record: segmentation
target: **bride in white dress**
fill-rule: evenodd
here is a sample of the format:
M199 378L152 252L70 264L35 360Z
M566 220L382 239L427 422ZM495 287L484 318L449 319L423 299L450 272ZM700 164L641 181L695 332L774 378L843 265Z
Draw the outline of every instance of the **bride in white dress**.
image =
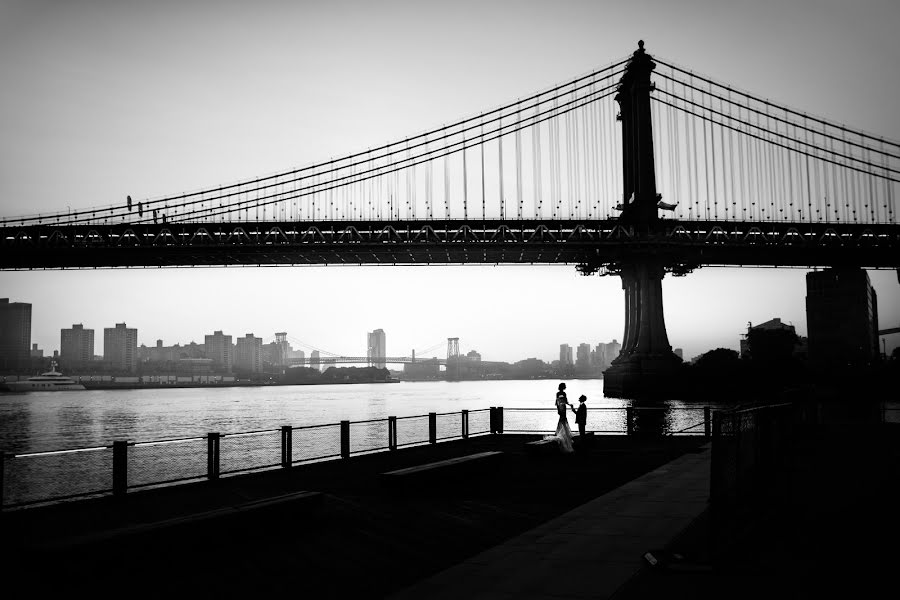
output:
M556 406L559 416L559 420L555 434L545 439L555 439L559 442L560 450L564 453L569 453L574 452L573 440L573 436L567 420L567 412L571 405L567 400L564 390L566 385L561 383L556 398Z

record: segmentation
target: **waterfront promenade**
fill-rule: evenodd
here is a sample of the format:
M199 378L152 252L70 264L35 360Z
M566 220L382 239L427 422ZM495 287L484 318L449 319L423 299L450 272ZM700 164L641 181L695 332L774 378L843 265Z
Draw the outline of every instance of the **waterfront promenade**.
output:
M450 567L539 527L683 456L706 457L708 452L692 455L708 441L701 437L597 436L592 446L574 455L535 456L526 451L526 442L540 437L503 434L485 436L272 471L183 486L137 492L120 499L111 497L8 512L3 517L6 585L21 589L40 581L41 588L53 593L85 595L100 589L119 589L137 595L204 593L241 594L252 597L268 593L327 593L334 596L383 597L424 581ZM503 451L502 459L491 465L396 490L381 484L380 472L487 450ZM320 503L302 503L242 519L212 519L189 526L148 529L148 524L302 490L321 492ZM52 565L53 578L43 576L48 565Z
M818 414L819 425L795 421L784 479L765 493L765 500L727 514L709 503L711 449L708 437L598 436L574 455L529 452L537 435L489 435L193 484L2 513L4 589L41 589L50 593L79 596L110 588L136 596L207 593L253 597L273 593L311 593L372 598L699 598L820 597L834 591L859 597L880 597L883 586L892 586L900 528L893 507L900 478L900 441L896 423L832 421L827 412ZM498 459L429 480L414 480L401 488L385 485L380 473L486 451L502 451ZM269 510L236 512L230 508L303 490L321 492L318 496L273 505ZM217 510L213 518L195 518Z

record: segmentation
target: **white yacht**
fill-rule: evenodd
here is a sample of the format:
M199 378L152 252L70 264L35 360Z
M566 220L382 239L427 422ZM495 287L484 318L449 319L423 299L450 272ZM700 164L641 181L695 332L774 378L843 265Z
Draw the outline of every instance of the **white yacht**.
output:
M64 375L56 370L57 364L55 361L51 363L51 370L40 375L29 378L27 380L13 381L8 381L4 384L9 390L14 392L35 391L62 391L85 390L85 387L71 378Z

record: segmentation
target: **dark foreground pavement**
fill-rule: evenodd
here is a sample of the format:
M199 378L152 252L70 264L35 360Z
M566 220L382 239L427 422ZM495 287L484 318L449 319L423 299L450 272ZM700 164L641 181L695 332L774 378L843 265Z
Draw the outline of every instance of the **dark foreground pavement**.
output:
M636 532L606 530L620 542L643 536L634 547L610 549L611 556L627 556L628 568L615 572L615 582L625 582L641 559L634 554L648 544L665 543L702 509L709 452L701 450L705 438L598 437L576 455L532 455L524 445L539 436L487 436L248 475L130 494L122 499L105 498L3 513L1 520L3 573L0 589L4 593L74 597L116 595L147 597L196 595L258 598L272 594L384 597L427 582L449 568L507 544L528 547L527 540L543 531L562 533L553 519L564 519L570 526L570 537L551 540L549 545L585 555L593 545L588 535L615 524L647 522L649 506L664 507L669 496L660 485L669 482L673 491L685 471L694 473L682 489L689 503L660 513L667 524L654 533L645 527ZM378 474L391 470L488 450L502 450L501 458L397 489L383 484ZM606 595L614 580L597 574L588 563L566 571L564 559L560 571L546 571L546 577L569 579L581 574L593 574L594 588L567 584L566 589L595 591L588 598ZM317 499L275 504L266 510L234 511L230 507L303 490L321 492ZM488 592L490 577L457 580L455 596L466 597ZM506 565L509 577L535 577L533 564L498 558L497 564ZM155 528L153 523L220 510L211 518ZM648 488L637 479L645 475L657 483ZM580 521L562 516L574 510ZM572 533L583 537L567 545ZM669 463L680 467L666 472Z
M654 568L648 564L614 597L618 600L653 598L710 600L714 599L897 598L900 579L900 432L897 425L821 427L808 435L798 435L786 487L769 496L766 504L732 512L711 509L657 552L658 563Z

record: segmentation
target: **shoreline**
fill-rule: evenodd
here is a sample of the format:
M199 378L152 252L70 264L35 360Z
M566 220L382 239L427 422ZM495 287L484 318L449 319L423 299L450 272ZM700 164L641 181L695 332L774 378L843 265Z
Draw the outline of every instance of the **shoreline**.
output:
M29 390L13 391L5 388L4 384L0 383L0 393L17 394L39 391L44 392L48 391L69 392L103 390L130 390L155 389L212 388L259 387L307 386L314 385L343 385L400 383L401 380L391 380L387 381L343 381L321 382L258 382L242 381L210 383L211 382L186 382L160 383L156 382L140 383L129 382L125 383L107 382L80 382L84 386L84 390Z

